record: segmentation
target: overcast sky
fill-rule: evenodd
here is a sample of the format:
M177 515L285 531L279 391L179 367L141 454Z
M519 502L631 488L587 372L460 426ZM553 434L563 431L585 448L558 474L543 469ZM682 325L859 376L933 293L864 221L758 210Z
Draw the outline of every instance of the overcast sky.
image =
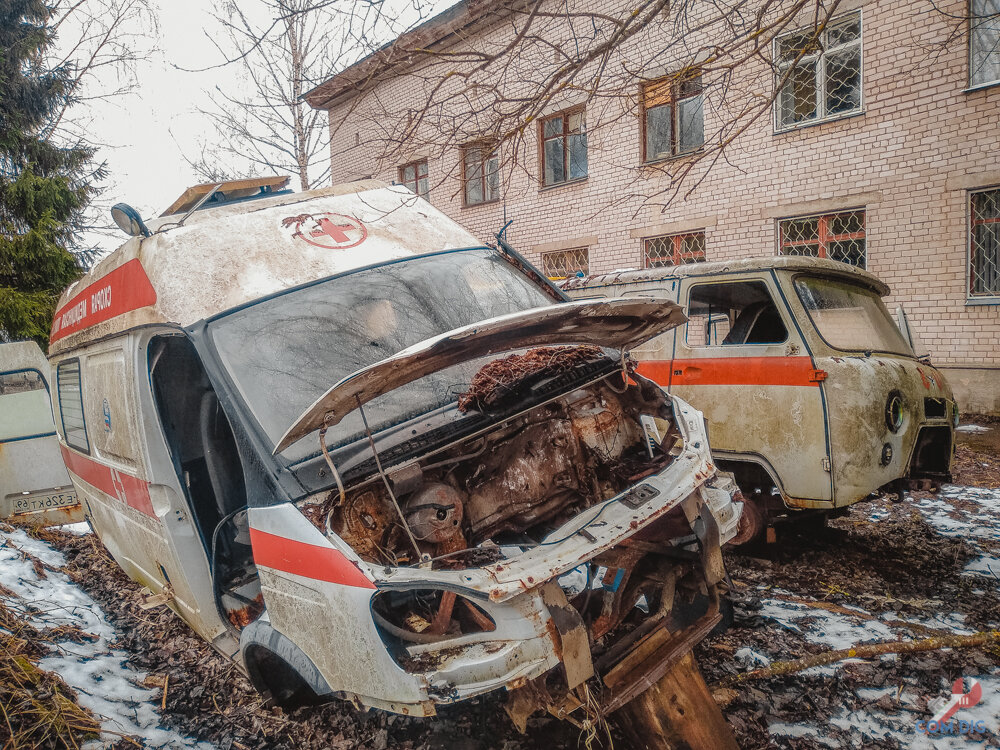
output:
M220 56L203 32L213 24L205 2L194 0L162 0L159 4L159 29L158 48L148 60L140 62L138 68L139 92L112 103L100 105L94 113L92 138L106 146L99 151L98 158L107 162L110 171L105 198L113 203L123 201L132 205L145 217L159 215L187 186L199 182L183 156L196 157L198 138L208 126L196 109L206 103L206 88L216 80L231 78L232 74L224 69L201 74L185 72L178 67L203 68L220 62Z

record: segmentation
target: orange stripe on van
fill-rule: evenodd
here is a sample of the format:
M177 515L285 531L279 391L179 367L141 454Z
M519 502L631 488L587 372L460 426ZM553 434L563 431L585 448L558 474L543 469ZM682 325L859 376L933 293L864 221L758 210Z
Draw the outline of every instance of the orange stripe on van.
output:
M250 532L252 550L255 564L312 579L353 587L375 589L374 584L342 553L334 548L310 544L268 533L251 527Z
M56 311L49 340L56 341L66 336L130 311L155 304L157 296L139 259L132 259L86 287Z
M65 465L69 471L83 481L150 517L155 517L149 493L149 482L119 471L60 445Z
M639 373L664 386L713 385L801 386L818 387L821 380L825 379L825 372L814 368L810 357L806 356L788 357L739 357L640 361L637 367Z

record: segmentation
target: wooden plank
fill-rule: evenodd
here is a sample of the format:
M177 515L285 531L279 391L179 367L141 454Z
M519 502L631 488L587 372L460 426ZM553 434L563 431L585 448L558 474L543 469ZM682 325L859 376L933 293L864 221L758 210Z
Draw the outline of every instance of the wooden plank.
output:
M269 187L273 190L279 190L284 188L291 179L287 176L271 176L267 177L251 178L218 183L212 182L200 184L187 188L182 195L171 204L160 216L167 216L185 211L195 204L197 200L211 191L216 185L220 185L219 191L227 195L247 190L251 191L258 190L263 187Z
M720 709L712 697L692 654L688 652L658 682L614 714L616 723L631 740L631 746L637 750L740 750Z

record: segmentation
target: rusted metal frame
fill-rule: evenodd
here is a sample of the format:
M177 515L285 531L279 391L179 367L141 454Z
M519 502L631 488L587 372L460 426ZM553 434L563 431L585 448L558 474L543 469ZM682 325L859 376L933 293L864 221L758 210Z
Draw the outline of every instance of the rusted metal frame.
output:
M601 677L603 681L616 671L626 671L629 675L628 679L614 689L609 698L601 702L599 710L602 716L607 716L628 703L657 682L690 651L710 633L722 619L718 591L713 585L710 589L711 602L708 612L691 625L675 634L662 646L657 649L655 662L642 654L641 647L661 631L664 626L656 628L637 643L628 656ZM638 662L633 665L630 660Z

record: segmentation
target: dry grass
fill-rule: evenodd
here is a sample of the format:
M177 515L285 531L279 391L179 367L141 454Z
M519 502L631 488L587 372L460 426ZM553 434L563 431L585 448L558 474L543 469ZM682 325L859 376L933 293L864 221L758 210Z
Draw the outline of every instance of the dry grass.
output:
M100 728L96 719L76 703L76 695L57 674L38 668L37 661L45 652L45 635L26 623L4 603L0 602L0 709L0 738L3 750L26 750L38 748L79 748L83 742L99 737Z

